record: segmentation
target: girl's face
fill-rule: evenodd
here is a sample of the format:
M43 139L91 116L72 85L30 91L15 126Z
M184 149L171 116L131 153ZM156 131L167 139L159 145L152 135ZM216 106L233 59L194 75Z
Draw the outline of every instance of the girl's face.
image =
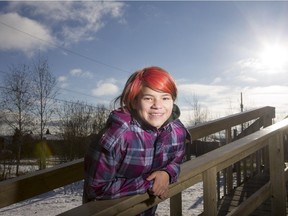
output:
M133 107L136 111L141 120L150 125L159 129L171 115L173 107L173 102L172 96L168 93L161 92L155 91L150 88L146 87L143 87L138 96Z

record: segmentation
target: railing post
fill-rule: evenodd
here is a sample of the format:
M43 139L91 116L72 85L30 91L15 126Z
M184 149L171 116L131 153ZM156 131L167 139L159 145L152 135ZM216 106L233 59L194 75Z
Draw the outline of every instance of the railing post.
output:
M275 116L275 113L274 115L270 113L263 116L263 126L264 128L269 126L272 125L273 121L273 116Z
M213 167L203 172L203 187L204 207L204 216L216 216L217 214L217 191L216 184L217 186L216 176L217 172L216 167Z
M286 188L285 184L284 167L284 153L282 132L280 132L275 135L269 139L269 158L270 170L271 192L271 215L286 215Z
M182 194L181 192L177 194L170 198L170 216L177 216L182 215Z
M224 187L224 193L225 195L229 193L230 193L233 188L233 167L232 165L226 168L224 174L225 172L225 177L226 181ZM226 142L226 144L229 144L232 140L232 133L231 128L229 128L225 130Z

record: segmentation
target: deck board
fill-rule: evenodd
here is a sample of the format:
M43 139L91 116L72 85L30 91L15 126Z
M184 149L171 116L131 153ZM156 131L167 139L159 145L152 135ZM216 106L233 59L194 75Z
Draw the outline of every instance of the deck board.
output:
M266 183L269 181L269 175L265 174L263 174L251 179L250 179L242 185L236 188L228 195L227 195L220 200L218 204L218 214L219 216L226 215L230 212L242 202L259 189ZM257 208L250 216L266 216L271 215L271 204L270 199L268 199ZM286 200L286 215L288 215L288 203ZM288 186L287 184L286 187Z

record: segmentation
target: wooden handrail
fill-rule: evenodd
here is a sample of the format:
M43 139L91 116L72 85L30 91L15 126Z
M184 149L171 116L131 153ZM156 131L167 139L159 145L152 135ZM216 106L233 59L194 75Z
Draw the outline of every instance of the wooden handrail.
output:
M272 124L272 119L275 118L275 109L274 107L266 106L267 107L257 108L259 109L254 109L240 113L235 114L224 117L211 121L199 124L195 126L189 128L189 130L192 135L192 139L195 140L215 133L220 131L225 130L228 128L231 128L237 125L262 117L264 118L264 124L263 126L265 127Z
M26 174L26 175L4 181L0 182L0 208L35 196L72 183L83 179L84 174L83 167L83 159L80 159L66 163L58 165L54 167L41 170L31 173Z
M271 143L267 142L267 140L272 139L284 130L288 132L288 119L287 119L241 139L235 141L228 145L227 145L203 155L193 160L185 162L181 167L182 170L178 181L169 187L170 197L192 186L201 180L203 175L207 175L207 179L203 181L204 193L204 214L209 216L216 215L215 208L217 211L216 194L205 194L205 188L207 192L213 188L210 183L212 179L216 179L215 173L220 170L244 158L250 154L268 145L273 149L276 146ZM137 214L150 207L159 203L161 201L150 197L146 194L138 195L126 197L118 200L106 200L91 202L80 206L59 215L63 216L92 215L98 216L117 215L132 215ZM284 215L278 213L283 211L283 207L286 212L285 203L286 189L283 190L284 178L284 168L282 173L277 173L277 179L281 180L278 182L273 182L269 183L269 188L266 184L261 190L261 194L272 195L278 198L281 197L280 202L274 210L275 214L273 215ZM271 164L275 163L277 165L284 164L283 158L271 154ZM271 190L270 184L274 186L274 191ZM242 203L241 207L244 211L245 209ZM278 187L280 183L283 187ZM254 198L252 196L249 201Z

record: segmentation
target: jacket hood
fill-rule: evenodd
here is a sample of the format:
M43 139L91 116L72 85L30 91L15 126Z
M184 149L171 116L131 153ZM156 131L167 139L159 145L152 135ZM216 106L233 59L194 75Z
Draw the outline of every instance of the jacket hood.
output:
M172 114L171 115L167 121L167 123L168 123L179 118L181 113L179 107L175 104L173 104Z
M108 119L108 124L113 122L114 123L122 124L126 122L130 122L132 120L132 116L131 115L127 109L123 109L125 110L118 108L120 109L114 110L110 113L110 115Z

